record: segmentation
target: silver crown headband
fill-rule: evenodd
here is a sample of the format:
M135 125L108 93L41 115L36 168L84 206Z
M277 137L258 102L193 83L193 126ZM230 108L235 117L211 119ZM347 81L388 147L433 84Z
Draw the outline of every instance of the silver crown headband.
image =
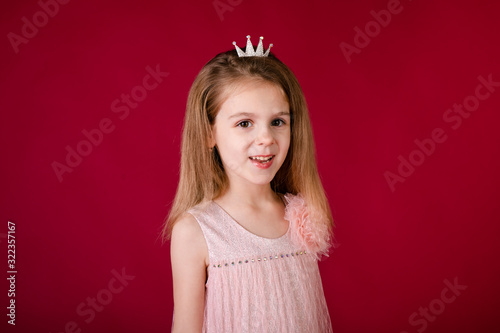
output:
M263 44L262 39L263 41L263 37L261 36L257 47L255 51L250 40L250 35L245 36L247 39L246 52L244 52L237 46L235 41L234 40L232 44L236 47L235 48L239 57L249 57L253 56L262 57L267 57L269 54L271 47L273 47L273 44L270 44L266 52L264 54Z

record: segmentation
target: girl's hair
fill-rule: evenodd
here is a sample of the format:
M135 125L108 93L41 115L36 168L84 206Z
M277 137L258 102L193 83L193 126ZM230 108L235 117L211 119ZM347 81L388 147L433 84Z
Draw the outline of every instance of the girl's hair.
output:
M217 55L204 66L196 78L189 92L183 129L181 153L180 177L174 202L164 226L162 234L164 240L170 238L173 225L190 208L206 200L213 200L224 194L229 184L217 148L209 149L212 135L212 126L222 104L228 97L232 88L249 81L256 80L276 85L283 91L289 104L291 117L291 141L285 161L271 182L271 187L275 192L296 194L302 193L309 208L318 210L327 217L326 221L331 233L333 225L331 212L317 169L313 136L306 103L302 90L293 72L271 53L266 57L239 57L236 51L232 50Z

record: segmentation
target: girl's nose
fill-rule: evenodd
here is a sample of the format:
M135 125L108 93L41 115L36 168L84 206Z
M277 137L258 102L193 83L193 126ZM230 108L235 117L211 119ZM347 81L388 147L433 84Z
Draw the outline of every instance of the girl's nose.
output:
M256 139L256 143L259 145L269 145L273 143L274 139L272 131L268 126L264 126L258 131Z

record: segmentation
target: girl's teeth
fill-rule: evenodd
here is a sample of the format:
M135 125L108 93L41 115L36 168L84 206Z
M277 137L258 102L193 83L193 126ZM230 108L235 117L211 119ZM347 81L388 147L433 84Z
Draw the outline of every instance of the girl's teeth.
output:
M269 160L273 157L271 156L269 157L252 157L250 158L254 160L267 161Z

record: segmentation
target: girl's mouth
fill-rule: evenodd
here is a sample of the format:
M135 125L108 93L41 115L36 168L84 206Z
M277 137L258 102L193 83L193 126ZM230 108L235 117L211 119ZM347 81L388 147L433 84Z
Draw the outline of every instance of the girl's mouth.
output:
M263 156L262 155L258 156L253 156L249 157L249 158L254 165L260 168L267 168L271 166L273 159L275 155L267 155Z

